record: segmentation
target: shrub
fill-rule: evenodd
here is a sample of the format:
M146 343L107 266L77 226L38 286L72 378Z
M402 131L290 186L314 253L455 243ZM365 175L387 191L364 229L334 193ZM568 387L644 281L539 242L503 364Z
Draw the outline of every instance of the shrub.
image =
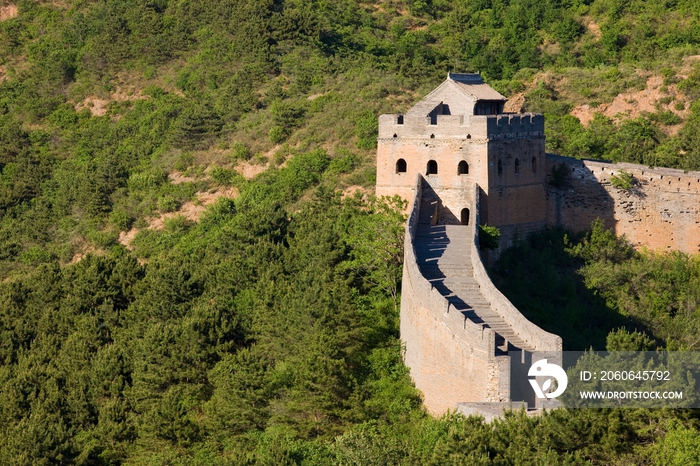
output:
M628 190L632 189L635 183L635 179L632 173L621 170L616 174L611 175L611 182L615 188L622 190Z
M278 144L284 141L288 137L283 127L279 126L274 126L268 131L268 136L271 142L275 144Z
M171 196L166 195L159 198L157 202L157 209L163 213L173 212L179 208L179 204L177 200Z
M175 169L180 171L184 171L191 167L195 162L194 156L188 152L183 152L180 156L174 167Z
M118 230L123 231L129 230L134 220L126 211L119 209L112 211L109 217L110 223L112 223Z
M369 150L375 148L377 143L376 136L378 129L378 120L372 111L366 111L356 120L356 125L355 132L358 138L356 144L358 148Z
M494 250L498 248L500 240L500 230L496 227L490 226L485 224L483 225L479 225L479 245L482 250L485 249Z
M252 157L252 153L248 147L244 144L238 142L233 144L231 148L232 150L232 158L235 160L248 160Z

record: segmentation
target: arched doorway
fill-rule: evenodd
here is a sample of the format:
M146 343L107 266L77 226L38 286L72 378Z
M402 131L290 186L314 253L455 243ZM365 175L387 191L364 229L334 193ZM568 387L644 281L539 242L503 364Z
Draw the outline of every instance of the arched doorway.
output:
M470 212L468 208L463 208L461 211L460 219L461 225L469 225L470 216Z

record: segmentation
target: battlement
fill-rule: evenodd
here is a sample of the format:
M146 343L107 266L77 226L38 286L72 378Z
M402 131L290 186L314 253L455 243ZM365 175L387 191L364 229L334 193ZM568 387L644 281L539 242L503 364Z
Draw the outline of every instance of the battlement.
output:
M505 137L537 137L544 136L544 116L540 114L529 114L467 115L447 115L421 116L405 114L387 114L379 116L379 140L402 139L472 139L479 140L496 139Z

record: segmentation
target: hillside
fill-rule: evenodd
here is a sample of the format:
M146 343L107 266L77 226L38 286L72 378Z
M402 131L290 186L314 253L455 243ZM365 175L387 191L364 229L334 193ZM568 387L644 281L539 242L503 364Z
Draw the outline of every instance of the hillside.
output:
M0 394L0 464L659 464L687 464L698 458L697 415L689 411L557 411L533 419L519 413L492 425L459 416L432 419L424 412L402 361L397 326L404 222L398 201L373 199L377 114L403 111L443 79L447 71L481 71L487 82L512 99L511 106L546 113L548 150L556 153L700 170L700 11L694 1L645 2L640 0L533 1L284 1L280 0L0 1ZM515 301L529 299L508 277L530 277L533 289L543 290L554 275L564 293L542 293L527 311L543 319L566 296L583 296L601 322L588 334L595 347L619 343L695 349L697 258L632 253L623 241L596 230L593 235L538 239L533 247L512 251L495 270ZM537 266L537 275L506 261L533 254L553 260ZM669 270L673 287L663 288L664 279L645 281L644 270ZM566 313L577 328L587 309L577 305ZM630 282L638 285L634 295L625 292Z

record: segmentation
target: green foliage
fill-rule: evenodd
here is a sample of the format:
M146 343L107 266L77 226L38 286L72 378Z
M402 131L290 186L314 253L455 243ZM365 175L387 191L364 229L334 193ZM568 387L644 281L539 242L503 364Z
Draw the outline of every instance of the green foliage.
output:
M173 141L181 147L188 148L201 148L206 147L222 128L223 122L217 114L212 109L202 105L191 105L184 108L173 123L173 131L172 135Z
M269 131L268 135L271 142L275 144L281 143L285 140L287 136L286 132L283 127L279 126L273 126Z
M403 257L404 230L403 225L406 217L399 212L405 210L406 202L397 196L390 198L373 199L368 206L370 215L360 217L349 226L347 242L354 248L350 260L345 265L356 274L363 276L366 281L378 289L390 295L393 299L395 309L398 309L399 303L400 280L402 271Z
M676 125L682 122L682 119L677 115L669 110L664 111L648 115L648 118L652 121L660 123L664 125ZM683 110L685 105L681 103L681 108L677 110Z
M661 441L651 449L651 458L654 463L663 466L679 466L693 464L700 462L700 440L695 429L688 428L681 425L677 425L666 433Z
M122 210L113 210L109 218L110 221L118 230L123 231L130 229L134 219L130 217L128 213Z
M628 191L632 189L636 185L636 180L633 174L624 170L619 170L618 173L612 175L610 180L613 186L618 189Z
M242 183L243 177L239 173L234 170L221 167L217 165L215 165L209 169L209 175L217 184L225 186L237 185Z
M232 150L232 156L234 160L248 160L252 157L252 153L248 147L241 143L234 143L231 148Z
M356 130L357 140L356 144L358 148L369 150L376 147L376 137L378 129L378 121L376 116L372 113L367 112L358 117L356 121Z
M536 2L398 1L375 6L348 0L334 2L210 1L205 5L160 0L145 2L107 0L103 2L19 2L19 17L0 22L0 393L0 464L539 464L694 462L696 419L687 413L556 412L533 418L518 413L492 424L456 415L428 418L401 358L398 319L404 208L397 201L340 197L335 190L351 184L374 185L377 115L402 110L443 78L446 70L479 71L506 93L526 92L528 108L546 112L548 148L568 155L700 169L697 104L676 137L667 137L656 127L678 121L666 111L619 123L598 115L585 127L567 113L591 99L605 103L622 91L645 83L633 67L660 68L667 87L675 83L687 102L698 100L698 67L681 80L675 61L696 53L700 39L692 5L686 2ZM609 345L646 347L652 340L669 348L695 349L698 262L686 256L638 254L596 225L585 240L548 231L503 254L496 277L535 322L560 334L571 348ZM163 231L145 228L157 209L168 213L215 185L236 186L241 196L217 201L197 222L178 216L167 219ZM267 152L285 142L272 167L249 182L225 165ZM532 89L529 83L539 71L568 74L577 101L545 78ZM117 243L120 230L141 229L128 250ZM92 116L94 98L107 100L105 116ZM174 167L188 178L167 177ZM586 25L599 24L600 40Z
M629 332L625 328L621 328L611 331L608 335L606 341L606 351L650 351L654 349L654 341L647 336L644 332L640 332L636 330Z
M157 202L157 206L158 210L164 213L172 212L178 209L179 207L177 200L171 196L164 196L159 198Z
M495 268L494 280L514 304L534 322L563 337L566 346L574 350L625 348L653 349L656 345L672 350L695 348L698 344L691 336L700 329L700 323L694 310L700 300L697 283L700 283L700 271L697 260L680 253L657 254L648 252L636 252L625 239L616 237L612 231L606 229L602 221L598 220L592 223L590 232L581 238L554 231L533 235L520 245L504 252Z
M490 226L485 224L478 226L479 230L478 233L479 241L479 245L482 250L487 249L494 250L499 247L500 237L500 230L496 227Z

